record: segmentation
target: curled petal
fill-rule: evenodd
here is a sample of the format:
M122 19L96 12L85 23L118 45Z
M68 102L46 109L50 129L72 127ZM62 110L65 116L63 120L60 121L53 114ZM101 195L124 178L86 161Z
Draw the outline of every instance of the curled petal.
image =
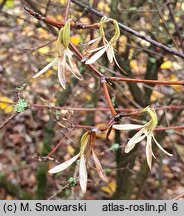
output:
M152 154L153 156L152 146L151 142L152 136L150 133L148 136L147 134L147 138L146 151L146 157L148 165L151 171L152 161Z
M43 68L43 69L33 76L33 78L37 78L38 77L44 73L51 67L54 65L55 65L56 61L57 63L58 58L55 58L55 59Z
M147 131L145 128L143 128L135 134L128 142L125 148L125 153L128 153L134 148L135 144L139 143L141 141L146 137L148 132ZM142 135L143 134L145 135Z
M80 73L77 67L76 63L74 63L73 59L70 57L68 57L69 62L70 66L70 70L75 77L80 80L83 80L84 79L82 75Z
M162 146L158 143L153 134L152 135L152 136L156 144L160 149L162 151L166 154L170 156L172 156L174 155L169 153L165 150L164 150Z
M114 129L121 130L131 130L140 129L144 127L144 125L129 124L114 124L113 127Z
M96 166L96 170L100 177L103 181L108 182L107 176L105 174L100 162L97 157L95 152L93 148L92 150L92 153L95 165Z
M67 168L79 158L80 154L79 152L78 154L73 157L70 159L61 164L58 165L48 171L50 173L55 173L65 170Z
M121 71L127 75L127 72L121 67L117 61L116 56L115 58L115 53L113 51L113 58L116 64Z
M80 186L82 190L83 193L86 193L87 183L87 174L86 161L84 155L82 154L81 156L79 168L79 180Z

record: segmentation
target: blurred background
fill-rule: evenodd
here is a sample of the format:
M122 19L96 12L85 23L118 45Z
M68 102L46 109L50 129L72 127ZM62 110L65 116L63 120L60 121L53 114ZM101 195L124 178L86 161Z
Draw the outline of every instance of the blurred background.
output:
M86 125L90 126L99 125L108 121L111 116L109 110L85 111L79 111L51 108L58 106L85 108L108 108L104 97L99 78L89 71L86 66L75 58L80 71L84 77L84 81L79 81L67 73L67 87L64 91L58 82L57 73L57 67L50 68L43 76L33 80L32 76L53 60L56 55L55 48L55 40L57 39L58 29L35 19L24 10L24 5L41 14L59 21L64 19L66 0L0 0L0 150L0 199L49 199L54 195L53 199L80 199L81 195L79 185L71 189L66 180L72 176L75 170L73 166L63 172L56 175L48 175L48 171L57 161L62 162L73 156L78 150L82 129L75 129L63 142L59 149L52 156L54 161L45 161L39 156L46 156L70 130L72 124ZM151 172L146 164L144 142L128 154L124 154L124 146L133 133L112 131L107 144L106 134L99 135L95 144L98 156L109 179L109 183L102 182L94 170L90 166L88 171L89 179L87 193L84 198L89 199L170 199L177 197L182 198L181 194L184 193L184 130L166 130L156 132L156 137L160 144L168 151L174 154L173 158L169 157L154 149L157 158L154 162ZM179 51L184 53L184 4L183 0L158 1L154 0L140 0L136 1L128 0L85 1L81 3L89 4L105 15L111 17L135 30ZM183 59L166 52L122 30L116 48L116 55L119 63L127 72L129 77L135 78L173 81L182 80L184 76L184 63ZM183 108L182 107L184 99L183 86L177 86L151 85L122 82L118 82L109 87L112 100L115 107L122 109L126 108L131 109L140 108L149 105L162 108L157 111L160 127L177 126L184 124ZM71 41L83 54L86 49L86 44L89 40L98 36L98 30L80 30L72 29L71 34ZM69 18L79 21L84 24L99 22L99 18L92 14L88 14L75 4L71 3ZM96 62L95 66L100 71L108 76L122 76L121 71L114 65L109 63L105 56ZM19 98L23 98L31 107L27 110L15 117L14 107ZM111 37L114 31L113 26L107 24L105 31L107 38ZM177 109L161 109L165 106L175 106ZM133 119L126 119L126 124ZM44 105L38 107L34 104ZM4 124L8 120L8 124Z

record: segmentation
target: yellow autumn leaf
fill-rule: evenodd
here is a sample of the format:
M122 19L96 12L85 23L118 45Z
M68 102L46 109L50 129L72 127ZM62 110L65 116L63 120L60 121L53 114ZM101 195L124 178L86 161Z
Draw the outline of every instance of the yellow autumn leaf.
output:
M165 62L161 64L160 68L163 69L171 69L173 65L171 61L165 61Z
M110 181L112 182L108 182L110 183L106 186L101 187L101 190L106 193L110 195L111 197L113 195L116 190L116 182L114 181Z
M103 2L99 2L98 6L98 10L105 11L106 12L110 12L110 9L108 4Z
M178 92L182 91L183 87L182 85L172 85L171 87L173 88ZM169 81L178 81L177 76L173 74L171 76L170 74Z
M67 2L67 0L60 0L61 5L62 4L66 4Z
M50 38L50 35L48 31L42 28L38 28L37 31L39 35L37 36L40 38L46 39Z
M4 111L4 112L8 114L9 113L10 113L14 110L14 106L8 103L13 103L13 100L7 97L3 96L1 96L0 99L0 101L4 101L2 102L0 102L0 109Z
M6 1L5 2L4 8L6 9L9 9L14 7L14 1L12 0L8 0ZM3 1L4 0L0 0L0 5Z
M70 38L71 43L75 44L73 45L78 45L80 43L81 39L82 38L78 35L75 35Z
M130 61L132 59L134 52L134 48L130 48L128 58Z
M139 73L139 68L137 60L131 60L130 63L130 67L133 72Z
M41 54L48 54L50 50L49 47L45 46L45 47L38 49L38 52Z
M155 102L154 101L159 99L163 97L164 95L161 93L155 90L153 90L150 100L151 102Z
M67 145L67 152L69 155L73 155L75 151L75 150L71 145Z
M126 50L127 37L125 35L121 35L123 36L120 36L119 41L119 47L118 48L119 52L120 52L124 53Z

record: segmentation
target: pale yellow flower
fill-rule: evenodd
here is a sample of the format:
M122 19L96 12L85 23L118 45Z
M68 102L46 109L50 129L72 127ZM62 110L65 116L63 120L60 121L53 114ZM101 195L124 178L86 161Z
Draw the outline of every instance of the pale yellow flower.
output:
M87 183L87 172L86 161L84 153L85 150L89 139L89 133L87 132L82 136L81 141L81 143L80 152L76 155L70 159L66 161L65 162L58 165L48 171L50 173L56 173L60 172L64 170L74 163L74 162L80 158L79 167L79 182L81 189L83 193L86 193Z
M154 136L154 130L157 125L158 121L157 116L155 110L149 107L148 107L143 110L144 113L146 111L149 115L151 119L145 125L127 124L114 124L113 127L114 129L121 130L131 130L140 129L128 142L125 148L125 153L129 153L134 147L137 143L141 142L144 138L147 138L146 147L146 156L148 165L151 170L152 160L152 155L155 159L155 156L152 150L152 138L156 144L160 149L162 151L168 155L170 156L174 156L163 149L163 148L157 141Z
M85 153L87 145L90 140L90 132L87 132L83 134L83 135L80 142L81 146L80 147L80 152L76 155L70 159L60 164L49 170L49 173L56 173L60 172L64 170L74 163L75 161L79 159L79 183L83 193L87 192L86 191L87 185L87 167L86 162L87 164L87 158L88 158ZM97 172L102 180L106 182L108 181L106 176L101 165L99 160L98 159L93 147L91 148L89 148L89 152L87 153L92 153L93 158L96 169Z
M120 31L119 26L117 21L113 19L107 19L106 17L106 20L104 19L101 25L100 26L101 32L99 37L89 42L90 46L86 52L86 53L84 56L83 61L87 61L84 63L88 64L92 64L98 60L105 52L106 54L108 59L111 64L113 63L113 60L119 68L124 72L126 73L120 66L117 61L115 55L114 46L120 36ZM103 28L104 24L103 22L110 22L108 21L112 21L114 25L115 31L115 33L109 42L105 37L105 34ZM103 46L96 48L100 42L102 39L103 45ZM92 53L95 52L95 54L93 54L90 58L91 53Z
M48 69L56 65L58 66L58 78L61 85L65 90L66 86L66 82L65 73L68 71L72 73L77 79L82 80L83 80L83 76L80 73L76 63L74 61L72 57L74 53L69 49L70 35L70 21L67 21L64 27L60 29L60 30L57 41L56 46L57 53L57 57L51 62L47 65L40 71L35 75L34 74L33 78L36 78L48 71Z

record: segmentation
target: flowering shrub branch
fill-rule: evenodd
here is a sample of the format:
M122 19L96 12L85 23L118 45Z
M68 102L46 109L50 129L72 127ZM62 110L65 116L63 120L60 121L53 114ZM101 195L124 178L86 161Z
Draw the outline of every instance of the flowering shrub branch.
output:
M84 64L89 68L91 77L96 76L101 82L103 97L105 100L108 107L100 110L105 111L110 111L111 115L110 120L108 120L100 126L81 125L70 122L65 135L60 141L49 153L46 158L51 159L51 155L56 152L63 143L71 134L76 128L86 129L80 140L80 147L79 152L66 161L55 166L49 170L50 174L61 172L69 167L77 161L78 173L78 179L82 192L86 194L88 178L88 170L91 166L96 171L100 178L105 182L109 180L103 169L96 150L95 145L96 137L106 131L106 141L113 130L111 129L125 131L138 130L128 141L125 148L125 153L130 153L137 143L142 142L146 137L146 158L148 166L151 170L152 164L152 157L156 158L152 149L152 139L158 148L169 156L173 155L167 152L157 140L154 135L154 131L160 129L157 128L158 120L157 115L154 108L149 106L147 107L134 110L127 109L125 113L120 113L121 109L115 109L112 99L109 92L109 85L113 82L130 82L163 85L184 85L184 81L166 81L152 80L134 79L126 77L110 77L96 68L93 64L105 54L110 64L114 64L121 70L121 74L127 75L126 71L122 69L117 61L115 53L115 47L120 36L120 28L127 29L114 19L108 18L102 15L100 22L87 25L69 19L70 2L73 2L77 4L76 1L68 0L67 2L64 19L61 23L57 21L43 16L26 7L24 9L37 19L47 23L59 29L59 33L56 42L55 55L52 61L32 77L35 79L48 71L52 66L57 65L57 72L60 85L65 91L67 84L66 77L69 71L73 75L81 82L85 79L79 70L79 64ZM87 43L88 47L83 54L70 42L71 34L71 29L98 29L99 36L91 40ZM184 57L182 54L155 41L142 36L129 29L133 34L150 42L153 44L179 56ZM64 109L64 107L52 107L45 105L33 104L28 107L26 102L16 110L23 112L27 109L36 108L43 108ZM135 120L144 114L146 114L145 122L141 124L121 123L125 120L132 118ZM105 29L109 24L113 26L114 32L112 36L107 41ZM99 110L101 109L99 108L65 108L78 111L80 110L89 112ZM183 125L179 126L172 126L165 128L166 131L168 128L183 129ZM81 62L77 62L72 56L77 55ZM89 8L91 12L96 13L93 9ZM182 106L174 108L182 109ZM2 126L7 125L6 121ZM150 119L147 121L147 116ZM74 181L74 186L77 184Z

